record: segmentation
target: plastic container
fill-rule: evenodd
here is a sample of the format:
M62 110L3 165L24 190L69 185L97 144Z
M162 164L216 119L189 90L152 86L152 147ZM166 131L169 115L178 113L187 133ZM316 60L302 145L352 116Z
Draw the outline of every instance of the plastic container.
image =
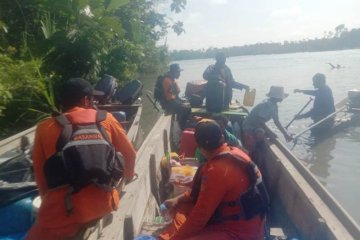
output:
M246 90L243 101L243 105L246 106L250 107L254 105L256 93L256 89L251 89L253 90Z
M182 155L185 157L194 157L197 146L198 146L195 139L195 133L194 129L189 129L187 128L182 132L180 140L180 151L179 149L180 155Z
M32 197L28 197L17 201L0 209L0 236L4 237L12 235L21 235L25 233L29 230L33 223L32 214Z
M225 90L226 84L223 82L219 81L215 81L213 82L209 81L207 85L206 94L206 108L207 112L220 112L224 109L225 102Z

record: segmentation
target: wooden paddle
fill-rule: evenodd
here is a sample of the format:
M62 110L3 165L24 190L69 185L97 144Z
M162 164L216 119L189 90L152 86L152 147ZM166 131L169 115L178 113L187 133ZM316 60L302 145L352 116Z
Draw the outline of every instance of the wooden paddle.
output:
M301 135L317 126L325 121L330 118L337 114L337 113L342 111L348 106L346 105L342 107L333 113L332 113L315 123L314 123L307 128L302 131L301 132L297 134L293 137L293 138L295 142Z
M293 118L285 127L285 129L289 129L288 128L294 121L298 115L302 113L304 109L308 106L313 99L310 97L309 101L303 106L300 110Z
M152 104L155 109L159 112L160 112L160 109L158 108L156 103L154 99L150 96L148 92L147 91L146 95L149 100Z

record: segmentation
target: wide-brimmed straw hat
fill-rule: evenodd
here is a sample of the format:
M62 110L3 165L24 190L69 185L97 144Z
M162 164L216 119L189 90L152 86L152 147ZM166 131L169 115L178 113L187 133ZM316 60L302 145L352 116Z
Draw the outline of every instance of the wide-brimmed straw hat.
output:
M271 86L270 89L269 93L268 93L265 95L271 98L282 99L286 98L289 94L285 93L284 92L284 87L280 86Z

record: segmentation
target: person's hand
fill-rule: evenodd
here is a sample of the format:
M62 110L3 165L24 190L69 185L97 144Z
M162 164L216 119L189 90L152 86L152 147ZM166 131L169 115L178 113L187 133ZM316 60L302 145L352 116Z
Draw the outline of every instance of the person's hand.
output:
M172 209L177 206L179 202L179 198L177 197L173 198L170 199L166 200L165 200L163 204L168 208L166 209L170 209L168 210Z
M251 90L250 89L250 87L246 85L245 84L244 89L247 91Z
M289 142L293 140L293 136L290 134L286 134L285 137L286 141Z
M299 89L294 89L294 93L301 93L303 91Z

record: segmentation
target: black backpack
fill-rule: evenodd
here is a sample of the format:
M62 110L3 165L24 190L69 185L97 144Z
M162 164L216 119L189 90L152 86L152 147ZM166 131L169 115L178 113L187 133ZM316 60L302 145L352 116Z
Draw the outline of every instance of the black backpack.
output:
M158 77L155 85L154 92L154 97L157 102L162 103L165 99L163 88L163 81L165 78L166 77L161 75L159 76Z
M77 125L71 123L65 115L62 114L54 118L61 125L63 129L61 134L57 141L56 148L56 153L45 162L44 169L46 181L50 189L66 185L70 185L68 193L66 197L65 202L68 213L71 213L72 209L70 198L71 193L76 193L89 184L93 184L107 191L111 191L114 186L122 178L124 169L122 159L120 153L116 153L115 149L109 139L105 130L100 124L106 117L107 112L103 110L99 110L96 114L96 122L92 123Z

